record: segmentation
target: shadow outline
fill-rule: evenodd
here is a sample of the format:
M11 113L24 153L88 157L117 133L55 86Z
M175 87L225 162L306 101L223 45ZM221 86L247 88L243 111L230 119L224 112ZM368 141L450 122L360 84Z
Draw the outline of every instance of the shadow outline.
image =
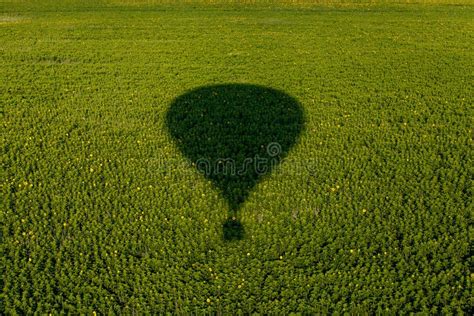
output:
M168 132L182 153L197 169L205 177L211 181L228 203L229 208L228 217L223 226L223 240L242 240L245 235L244 227L238 218L238 212L251 191L264 176L268 174L287 156L289 151L297 141L304 128L305 120L303 108L296 99L280 90L253 84L229 83L199 87L186 92L173 100L167 111L165 121Z

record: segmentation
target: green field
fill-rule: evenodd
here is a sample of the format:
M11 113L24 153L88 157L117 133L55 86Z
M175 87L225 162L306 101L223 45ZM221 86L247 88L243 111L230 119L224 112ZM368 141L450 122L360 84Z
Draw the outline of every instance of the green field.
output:
M203 1L175 4L170 1L3 1L0 5L0 83L2 160L1 193L1 286L0 314L59 313L86 314L137 314L360 313L473 313L473 297L473 144L474 6L440 3L408 4L290 1L248 1L243 6L237 1ZM215 161L230 158L239 165L256 156L276 161L261 173L249 168L244 175L207 173L197 160Z

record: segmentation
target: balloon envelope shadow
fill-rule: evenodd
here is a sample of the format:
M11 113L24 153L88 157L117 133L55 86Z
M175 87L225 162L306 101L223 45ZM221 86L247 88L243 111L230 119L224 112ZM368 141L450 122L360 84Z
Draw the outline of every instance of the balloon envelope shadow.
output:
M196 88L176 98L172 103L167 113L166 124L170 134L183 154L195 165L197 169L217 187L229 205L228 219L223 223L223 236L225 240L238 240L244 238L244 227L237 218L238 210L258 181L280 163L297 140L304 126L304 115L300 104L292 97L281 91L261 86L245 84L223 84Z

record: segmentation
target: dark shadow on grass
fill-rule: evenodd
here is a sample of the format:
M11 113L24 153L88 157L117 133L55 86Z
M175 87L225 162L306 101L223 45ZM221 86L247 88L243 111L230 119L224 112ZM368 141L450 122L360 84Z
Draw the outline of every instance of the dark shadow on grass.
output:
M258 181L280 163L297 140L304 126L304 115L300 104L292 97L280 91L262 86L243 84L222 84L211 86L199 87L180 96L173 101L167 113L166 122L169 132L182 152L206 178L210 179L227 201L229 206L228 218L223 225L223 236L225 240L238 240L244 238L244 228L238 219L238 210Z

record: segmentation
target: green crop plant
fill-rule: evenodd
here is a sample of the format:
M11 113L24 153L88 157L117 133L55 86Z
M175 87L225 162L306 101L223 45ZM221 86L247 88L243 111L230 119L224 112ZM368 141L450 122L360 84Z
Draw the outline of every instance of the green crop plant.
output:
M466 3L459 5L350 2L264 1L254 3L198 1L193 2L69 1L2 1L0 8L0 87L2 156L1 199L1 314L251 314L379 313L472 314L472 209L472 96L474 7ZM276 162L262 172L251 169L238 175L204 172L196 162L234 161L239 166L256 157Z

